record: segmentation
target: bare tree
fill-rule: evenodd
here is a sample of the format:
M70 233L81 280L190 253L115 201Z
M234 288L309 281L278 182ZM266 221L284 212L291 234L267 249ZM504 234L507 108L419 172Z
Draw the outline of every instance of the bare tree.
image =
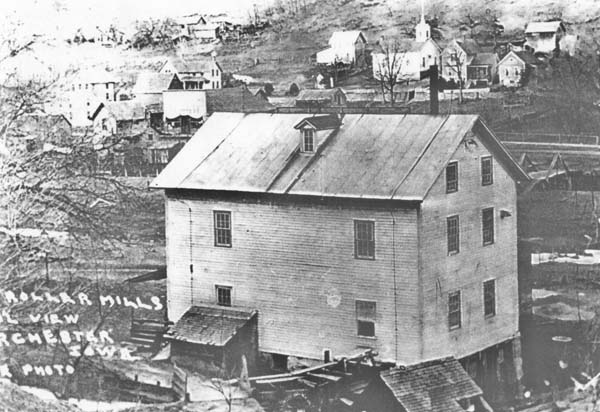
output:
M176 23L171 19L160 20L151 18L149 19L136 22L136 31L132 40L132 46L135 48L140 49L148 47L172 47L174 43L174 40L181 31Z
M407 80L402 79L405 52L397 41L383 41L381 45L381 53L377 54L373 63L376 68L376 77L379 82L385 104L387 94L391 106L394 106L396 99L396 87Z
M458 86L459 90L459 103L463 103L463 91L466 79L466 54L461 52L457 50L453 50L447 57L445 66L452 71L456 76L456 82Z

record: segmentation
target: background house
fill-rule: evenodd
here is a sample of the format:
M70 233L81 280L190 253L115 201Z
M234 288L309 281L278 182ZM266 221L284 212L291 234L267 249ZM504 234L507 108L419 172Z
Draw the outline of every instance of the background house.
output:
M71 81L66 94L69 106L67 113L67 117L74 127L86 127L92 125L91 115L100 102L115 102L116 94L116 88L120 80L113 74L104 70L88 70L77 74Z
M470 62L467 68L467 87L473 86L474 87L487 87L496 82L498 73L498 64L499 60L497 54L492 52L481 52L476 54Z
M136 99L146 105L162 103L163 91L170 89L183 89L183 84L177 75L172 73L140 72L137 77L136 82L132 90L132 93Z
M69 146L72 141L72 126L69 120L63 114L50 114L40 113L38 114L27 114L20 116L15 120L15 124L10 137L12 142L18 142L23 144L22 149L29 151L41 150L45 144L51 144L55 146L64 147Z
M566 33L566 29L564 25L561 21L551 21L547 22L532 22L528 24L525 30L526 42L525 46L536 53L553 53L560 49L560 42Z
M523 85L527 80L528 74L534 69L538 62L532 54L528 52L519 52L511 51L500 61L498 65L499 81L501 85L508 87L518 87Z
M94 132L99 135L108 136L114 135L127 136L133 135L145 130L147 124L146 119L145 106L138 101L132 99L128 101L122 101L102 103L97 107L92 117Z
M458 83L460 78L466 85L467 77L467 68L471 62L481 50L477 43L471 39L467 39L463 40L453 40L443 49L441 57L443 70L441 73L441 77L448 81L453 81Z
M362 62L364 58L366 44L367 42L366 38L361 31L335 31L332 35L329 41L329 48L328 48L317 53L317 64L323 64L330 65L338 63L351 64L356 64Z
M339 117L333 115L214 113L150 187L166 189L168 290L168 314L175 324L194 306L206 303L258 311L258 350L278 358L289 356L316 359L372 348L383 360L407 364L453 355L488 384L497 382L499 358L519 368L516 205L517 181L528 181L528 177L477 116L381 115L362 114Z
M249 113L272 110L273 106L267 101L260 97L254 95L244 86L234 88L199 90L186 90L176 89L166 90L163 94L163 102L165 131L189 136L194 133L213 112L242 112Z
M382 78L387 79L390 73L396 73L399 80L402 79L420 79L420 73L433 65L437 65L441 74L441 47L431 37L431 27L425 20L423 11L420 20L415 29L416 36L414 41L404 42L392 42L393 46L387 46L390 50L372 54L372 61L373 77L378 80Z
M185 89L219 89L223 87L223 71L217 60L215 52L210 59L203 58L190 58L186 59L178 58L171 58L166 61L160 69L158 73L165 74L177 74L183 83Z
M344 91L338 87L334 89L305 89L301 90L297 97L295 103L296 107L317 107L346 106L346 97Z

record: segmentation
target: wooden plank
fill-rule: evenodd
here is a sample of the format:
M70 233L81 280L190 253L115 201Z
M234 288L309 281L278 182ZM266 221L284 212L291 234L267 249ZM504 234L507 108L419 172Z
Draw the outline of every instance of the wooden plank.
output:
M284 377L265 379L259 379L255 380L256 385L257 384L270 384L287 382L294 381L299 379L299 376L290 376L288 377Z
M378 356L374 351L369 350L360 354L347 358L343 358L340 360L327 363L315 366L286 373L253 377L249 377L249 381L268 383L278 379L284 378L297 377L303 375L307 375L311 372L313 372L330 367L336 366L345 360L348 361L362 359L366 357L373 356ZM227 383L236 383L239 379L231 379L233 380L227 381Z
M342 378L339 376L337 376L320 373L308 373L308 376L316 377L324 379L335 382L339 381Z

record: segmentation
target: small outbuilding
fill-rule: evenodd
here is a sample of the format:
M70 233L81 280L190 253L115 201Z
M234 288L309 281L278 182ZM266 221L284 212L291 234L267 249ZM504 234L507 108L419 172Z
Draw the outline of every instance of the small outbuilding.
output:
M171 341L171 352L173 360L192 369L198 364L197 360L223 368L229 372L240 368L243 354L247 360L248 369L250 373L255 369L258 352L257 311L216 305L203 305L201 306L193 306L165 333L165 338Z

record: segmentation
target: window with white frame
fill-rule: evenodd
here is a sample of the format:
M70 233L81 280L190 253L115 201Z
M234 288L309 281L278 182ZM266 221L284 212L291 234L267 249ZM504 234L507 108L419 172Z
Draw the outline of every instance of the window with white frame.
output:
M495 284L495 280L492 279L484 282L483 285L484 310L484 317L490 317L496 315L496 301Z
M450 330L457 329L461 327L461 291L456 291L448 294L448 321Z
M314 152L315 146L315 132L313 129L309 128L306 128L302 129L302 151L305 152L309 153Z
M481 177L483 186L490 185L493 183L493 158L490 156L486 156L481 158Z
M232 287L228 286L216 285L215 288L217 304L221 306L231 306L232 302Z
M356 220L354 222L355 257L358 259L375 259L375 250L374 227L374 221Z
M452 193L458 191L458 162L454 161L449 163L446 168L446 193Z
M214 211L214 238L215 246L224 247L231 247L232 245L231 213L232 212L226 211Z
M447 245L448 255L452 255L458 253L460 249L460 243L459 220L459 215L447 217Z
M494 243L494 208L487 208L482 210L482 231L483 245L489 245Z
M356 309L357 331L358 336L369 337L375 337L376 309L376 302L363 300L356 300Z

